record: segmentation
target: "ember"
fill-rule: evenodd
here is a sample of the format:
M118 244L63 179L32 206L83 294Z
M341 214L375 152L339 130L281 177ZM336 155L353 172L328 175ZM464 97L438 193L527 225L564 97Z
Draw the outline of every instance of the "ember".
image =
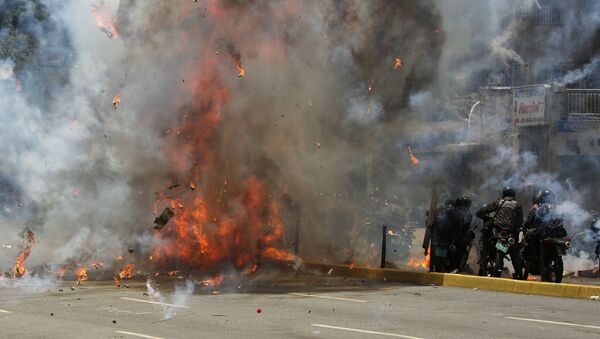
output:
M399 70L397 69L403 68L404 64L403 66L403 61L399 58L395 58L395 62L393 68L395 70Z
M245 70L242 66L241 59L241 55L238 53L233 55L236 67L238 71L238 77L244 77L245 75Z
M408 151L410 158L411 161L414 166L418 166L420 165L420 161L419 160L414 154L410 145L408 147Z
M114 96L112 104L113 104L115 110L119 108L117 107L120 105L121 99L120 101L120 97L121 96L118 95Z

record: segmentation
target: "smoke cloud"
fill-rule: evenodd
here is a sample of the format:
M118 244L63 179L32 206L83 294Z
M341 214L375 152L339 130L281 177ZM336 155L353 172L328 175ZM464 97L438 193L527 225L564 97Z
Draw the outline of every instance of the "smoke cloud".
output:
M521 51L527 24L515 17L511 2L461 0L400 2L378 1L152 1L11 1L0 1L0 8L14 19L0 26L0 149L0 232L7 235L3 269L10 270L18 248L17 232L29 226L38 237L26 266L89 265L94 259L120 270L119 255L145 269L184 267L206 269L249 266L265 257L288 258L294 254L296 227L300 227L300 255L307 258L373 264L382 223L401 224L423 219L433 186L446 195L476 195L477 205L493 197L502 185L549 187L565 202L560 206L573 220L573 233L583 228L587 196L558 173L541 172L533 154L515 155L504 147L494 147L473 159L458 153L422 152L466 140L468 114L477 100L453 100L477 89L488 73L527 63ZM532 53L539 68L571 64L563 75L566 83L591 75L598 65L584 51L598 27L598 17L589 14L576 21L578 9L564 11L564 29L552 36L546 47ZM176 215L161 231L153 230L153 220L168 206ZM411 144L422 165L414 167L406 150ZM545 1L526 1L525 8L546 7ZM508 125L498 120L497 129L504 132ZM112 105L116 95L121 104Z

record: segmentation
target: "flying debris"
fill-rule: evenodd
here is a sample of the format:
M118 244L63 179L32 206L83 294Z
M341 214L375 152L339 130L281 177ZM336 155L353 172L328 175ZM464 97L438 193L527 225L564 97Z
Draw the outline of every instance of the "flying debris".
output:
M36 241L35 235L29 228L25 228L25 229L17 235L25 240L25 246L18 255L15 261L13 269L13 273L14 277L20 277L24 276L27 272L25 267L25 263L29 256L32 249L33 245Z
M414 166L418 166L420 165L420 161L414 154L410 145L408 147L408 151L410 158L411 161Z
M119 106L121 102L120 97L121 96L117 95L115 96L114 96L112 104L113 104L115 110L118 109L118 105Z
M396 57L398 58L395 58L395 62L393 68L395 70L399 70L397 69L403 68L404 64L403 66L403 62L400 58Z
M242 66L241 59L241 55L238 53L237 53L233 55L236 67L238 70L238 77L244 77L245 75L245 70Z
M92 5L92 14L96 22L96 24L100 29L103 32L111 39L114 39L118 37L118 32L115 21L114 17L106 13L111 9L107 5L104 4L100 5Z
M174 217L174 212L172 208L168 207L166 207L161 214L161 215L156 218L155 217L154 224L155 224L154 229L160 230L161 229L170 221L170 219Z
M119 276L119 278L123 279L124 278L131 278L133 275L132 271L135 266L133 263L131 263L120 271Z

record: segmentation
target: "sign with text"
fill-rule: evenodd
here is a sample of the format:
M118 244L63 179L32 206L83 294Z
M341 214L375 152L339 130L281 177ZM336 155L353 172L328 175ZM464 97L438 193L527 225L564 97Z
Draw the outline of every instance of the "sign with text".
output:
M514 121L517 126L530 126L541 125L545 123L545 91L546 89L544 85L532 87L520 88L514 90Z

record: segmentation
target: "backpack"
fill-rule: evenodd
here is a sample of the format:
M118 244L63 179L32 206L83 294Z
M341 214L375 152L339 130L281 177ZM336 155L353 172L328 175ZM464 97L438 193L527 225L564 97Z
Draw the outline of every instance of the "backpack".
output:
M494 216L494 225L499 228L512 230L516 230L521 225L516 225L517 209L519 205L517 201L512 199L501 199L499 203L499 207Z
M549 237L552 238L562 238L566 236L566 230L564 229L563 220L562 216L557 213L553 204L545 204L541 205L537 212L537 218L539 230L543 238Z

